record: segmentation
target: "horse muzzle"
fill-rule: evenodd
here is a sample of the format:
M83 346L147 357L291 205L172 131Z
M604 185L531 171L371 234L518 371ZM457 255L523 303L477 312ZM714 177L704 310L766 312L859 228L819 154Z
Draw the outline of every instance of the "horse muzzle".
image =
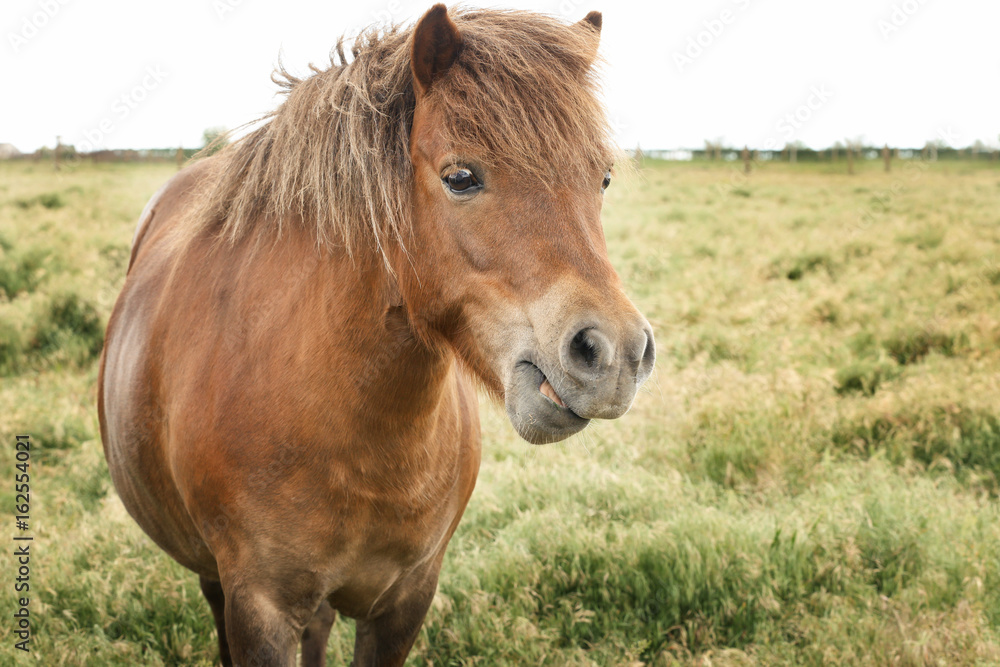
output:
M553 351L529 350L522 354L510 374L505 391L505 404L509 419L521 437L533 444L545 444L563 440L585 428L592 419L617 419L630 409L638 389L651 373L655 362L655 347L651 327L640 314L626 326L613 327L592 319L580 320L565 329Z

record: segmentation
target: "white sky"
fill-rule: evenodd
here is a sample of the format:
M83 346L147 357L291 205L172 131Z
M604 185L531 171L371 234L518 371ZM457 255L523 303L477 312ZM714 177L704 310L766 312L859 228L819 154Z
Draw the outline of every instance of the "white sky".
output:
M511 0L498 5L545 11L575 22L593 8L604 12L605 97L622 146L647 148L701 147L706 139L723 138L728 145L782 146L787 139L823 148L838 140L861 137L874 144L921 146L930 138L965 147L975 140L1000 145L1000 4L997 0L736 0L637 2L622 0ZM57 134L78 147L86 141L101 148L199 146L206 126L237 127L280 103L269 77L279 53L293 72L306 72L309 61L326 65L328 52L343 31L353 32L380 17L410 23L432 4L430 0L353 0L349 2L286 0L176 0L170 3L129 0L3 0L0 16L0 138L26 152L53 143Z

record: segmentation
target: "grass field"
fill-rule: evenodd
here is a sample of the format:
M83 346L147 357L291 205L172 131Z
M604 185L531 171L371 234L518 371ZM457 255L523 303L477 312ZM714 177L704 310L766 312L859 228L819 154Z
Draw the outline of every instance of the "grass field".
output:
M746 179L733 164L646 162L630 184L615 183L606 194L605 229L611 258L657 334L658 370L625 419L593 426L567 443L534 448L517 439L501 410L483 401L484 458L478 488L448 552L437 597L410 661L415 665L997 665L1000 657L1000 170L987 163L898 163L889 175L870 162L848 177L842 164L766 164ZM174 171L171 165L81 166L55 174L48 164L0 164L0 439L8 449L0 461L0 502L13 529L14 434L33 436L31 613L35 638L30 656L13 649L13 541L3 548L0 664L87 665L214 665L215 631L195 577L161 553L128 517L110 486L99 439L95 404L96 362L107 317L124 277L134 223L147 198ZM331 664L346 664L353 638L352 622L339 620L330 643Z

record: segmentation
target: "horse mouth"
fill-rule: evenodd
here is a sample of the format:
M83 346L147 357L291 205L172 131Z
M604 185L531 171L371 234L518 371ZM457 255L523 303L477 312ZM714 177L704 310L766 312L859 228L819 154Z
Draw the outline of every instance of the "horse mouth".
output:
M532 444L545 444L560 441L578 432L588 425L590 420L577 415L559 393L546 375L537 365L527 360L522 360L516 364L505 402L510 420L520 436Z
M538 366L529 361L520 362L536 373L538 377L538 392L552 403L562 410L567 412L581 419L565 402L556 391L546 375Z
M539 388L540 393L541 393L562 408L567 408L566 404L565 404L555 391L548 379L546 377L542 382Z

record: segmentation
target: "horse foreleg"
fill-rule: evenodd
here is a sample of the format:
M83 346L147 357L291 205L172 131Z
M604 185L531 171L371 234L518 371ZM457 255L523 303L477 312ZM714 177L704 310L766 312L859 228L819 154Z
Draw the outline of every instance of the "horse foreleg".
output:
M200 583L201 589L211 609L217 630L219 647L220 659L223 667L233 667L226 633L225 618L225 596L220 582L200 577Z
M390 667L403 665L415 641L434 596L436 588L437 576L436 571L429 581L385 612L373 619L358 619L355 646L352 667Z
M324 600L303 632L302 641L301 663L302 667L324 667L326 663L326 647L332 626L336 619L336 613L328 602Z
M268 597L258 592L238 587L226 589L225 602L225 625L233 667L294 667L295 651L303 632L303 625L295 625L290 614L281 612Z

